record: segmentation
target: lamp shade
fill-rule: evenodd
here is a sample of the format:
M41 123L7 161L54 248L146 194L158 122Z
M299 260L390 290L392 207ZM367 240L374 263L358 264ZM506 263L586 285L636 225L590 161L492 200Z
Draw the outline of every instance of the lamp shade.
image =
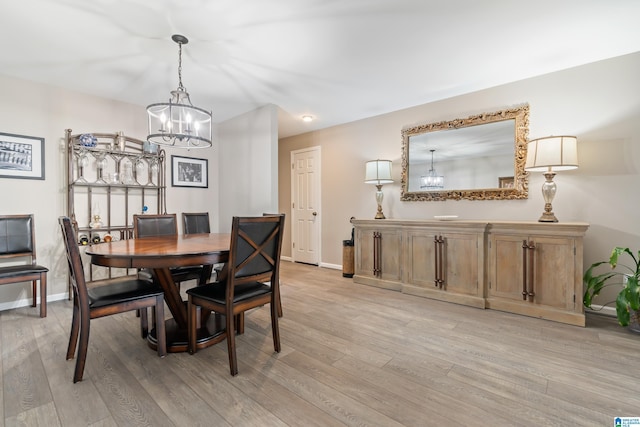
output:
M394 182L391 177L391 168L392 162L389 160L378 160L367 161L366 164L365 183L379 185L386 184Z
M550 136L529 141L527 148L527 157L525 167L526 171L543 172L549 170L560 171L574 169L578 167L577 149L577 138L574 136Z

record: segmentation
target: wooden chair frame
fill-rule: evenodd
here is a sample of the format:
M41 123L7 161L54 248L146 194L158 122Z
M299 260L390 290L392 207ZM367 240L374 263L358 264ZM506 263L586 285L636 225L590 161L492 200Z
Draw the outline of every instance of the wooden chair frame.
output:
M25 215L0 215L0 259L6 259L29 258L29 263L0 267L0 285L32 281L32 308L37 306L37 283L40 282L40 317L44 318L47 314L47 276L48 268L37 264L35 234L35 222L33 213Z
M238 371L235 340L236 322L247 310L269 304L271 313L272 333L275 351L279 353L281 348L278 321L277 301L279 300L279 270L284 228L284 215L248 217L233 217L230 247L225 278L221 281L187 290L188 298L189 353L196 353L198 306L225 316L225 337L227 342L230 370L231 375L236 375Z
M160 357L164 357L166 353L166 336L164 314L164 294L162 290L151 282L140 279L134 276L129 276L92 282L92 289L88 289L84 274L84 270L75 233L71 221L68 217L60 217L59 219L66 251L71 283L73 288L73 310L72 323L66 358L72 359L78 346L73 382L82 381L88 348L91 319L136 310L146 314L146 308L151 307L154 311L157 336L157 352ZM143 336L147 335L144 330L147 317L143 315Z

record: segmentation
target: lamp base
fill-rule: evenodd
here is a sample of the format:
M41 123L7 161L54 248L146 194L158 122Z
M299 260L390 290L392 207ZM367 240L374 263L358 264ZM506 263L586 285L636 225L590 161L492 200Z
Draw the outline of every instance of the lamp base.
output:
M375 215L375 219L386 219L383 213L382 207L383 195L382 189L382 185L378 184L376 184L377 191L376 192L377 210L377 214Z
M542 192L545 203L544 211L538 222L558 222L558 220L554 214L552 210L552 202L557 191L557 187L553 179L556 174L550 170L544 173L544 175L546 180L543 184L542 188Z
M558 222L558 220L553 213L554 212L543 212L543 213L539 219L538 222Z

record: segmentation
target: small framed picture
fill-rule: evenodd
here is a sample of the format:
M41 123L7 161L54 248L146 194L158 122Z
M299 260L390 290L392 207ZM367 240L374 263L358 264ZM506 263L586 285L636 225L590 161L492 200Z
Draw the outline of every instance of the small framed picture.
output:
M171 160L172 187L185 187L208 188L208 160L206 159L191 158L172 155Z
M513 175L508 177L499 177L499 188L514 188L514 179Z
M45 172L44 138L4 133L0 133L0 178L37 179L44 180Z

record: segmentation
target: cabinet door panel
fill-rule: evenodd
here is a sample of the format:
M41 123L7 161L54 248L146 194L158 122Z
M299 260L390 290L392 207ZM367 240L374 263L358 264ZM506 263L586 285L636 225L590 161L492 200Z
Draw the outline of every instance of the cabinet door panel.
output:
M562 309L573 308L573 288L572 284L574 280L574 257L572 240L567 238L535 237L534 286L534 294L533 303Z
M380 278L384 280L401 281L401 247L402 235L400 230L385 230L380 232L381 236L380 253L380 267L381 271Z
M373 236L373 230L369 229L358 229L355 233L355 239L357 243L355 249L355 274L360 275L373 277L374 260L373 255L374 250L373 247L374 243Z
M402 234L400 230L381 230L369 228L364 228L356 230L355 238L357 243L355 249L355 274L361 276L365 276L384 280L401 281L401 236ZM378 275L374 274L374 250L375 242L374 235L375 231L380 233L380 242L379 267L381 271Z
M523 240L526 240L526 236L498 235L494 235L491 239L492 256L493 260L490 266L490 284L489 295L497 297L522 301L523 279L523 269L524 269L522 256L523 250L522 246Z
M408 282L413 285L424 287L435 288L435 246L433 234L412 234L408 235Z
M478 259L478 244L477 235L471 234L448 234L444 236L444 258L443 262L444 270L444 289L449 292L454 292L459 294L478 295L478 282L479 278Z

